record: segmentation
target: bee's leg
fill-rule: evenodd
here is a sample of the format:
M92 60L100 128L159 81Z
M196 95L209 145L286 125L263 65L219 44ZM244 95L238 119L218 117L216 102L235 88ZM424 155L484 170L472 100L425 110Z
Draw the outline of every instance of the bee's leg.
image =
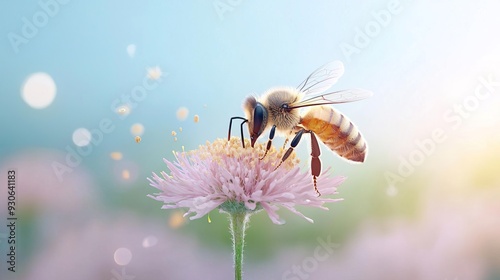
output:
M317 186L317 177L320 175L321 171L321 162L319 158L319 157L321 153L316 136L315 135L312 131L305 131L311 134L311 150L312 148L311 157L311 173L313 177L313 182L315 191L317 192L318 196L322 196L318 189Z
M306 132L305 129L301 129L301 130L297 132L297 133L292 140L290 146L283 156L280 162L275 169L275 170L280 167L283 162L290 156L294 149L298 144L299 143L303 133Z
M260 159L260 160L264 159L271 147L273 138L274 138L276 127L276 125L273 125L270 131L269 137L269 141L268 139L266 150L264 154Z
M246 120L245 118L244 120L240 125L240 131L241 135L242 147L245 148L244 135L243 130L244 132L244 127L243 129L244 124L248 122L247 118Z
M301 129L297 133L291 142L290 148L286 151L277 167L275 169L279 168L284 161L288 158L298 144L300 140L303 133L311 133L311 146L312 150L311 155L311 172L313 179L314 188L318 196L322 196L317 187L317 178L321 172L321 162L319 158L321 153L319 145L317 139L315 135L312 131Z
M243 148L245 147L244 140L243 130L243 126L248 120L242 117L231 117L230 120L228 134L228 142L230 139L231 133L232 121L235 119L239 119L243 120L240 127L241 135L242 146Z

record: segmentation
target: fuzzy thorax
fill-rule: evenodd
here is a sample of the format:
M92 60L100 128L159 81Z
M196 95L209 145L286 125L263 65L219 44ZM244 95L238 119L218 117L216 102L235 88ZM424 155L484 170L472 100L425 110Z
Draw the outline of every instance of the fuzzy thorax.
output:
M299 109L286 109L301 100L301 93L297 89L289 87L280 87L278 88L273 88L267 91L259 100L268 110L269 118L269 126L276 125L277 130L283 133L288 133L299 124L300 120Z

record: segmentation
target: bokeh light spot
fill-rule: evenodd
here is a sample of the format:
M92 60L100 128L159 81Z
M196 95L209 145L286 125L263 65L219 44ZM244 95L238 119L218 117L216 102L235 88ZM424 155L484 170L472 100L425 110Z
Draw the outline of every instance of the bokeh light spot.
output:
M131 126L130 131L134 136L142 136L142 135L144 132L144 126L140 123L136 123Z
M113 160L117 160L117 161L122 159L123 157L122 153L120 152L113 152L109 154L111 155L110 156Z
M173 212L169 219L169 225L170 227L175 229L179 228L185 224L184 212L180 211L177 211Z
M189 114L189 110L185 107L180 107L177 111L176 113L177 119L181 120L181 121L186 119L187 118Z
M50 105L53 101L56 95L56 86L54 81L51 76L46 73L40 72L31 75L26 79L22 86L21 93L22 99L31 107L37 109L41 109L45 108Z
M149 248L155 246L158 242L158 238L154 236L151 235L143 239L142 246L145 248Z
M194 115L194 119L193 119L195 123L198 123L199 121L199 116L198 115Z
M387 186L386 193L388 196L393 197L397 195L398 193L398 189L393 185L392 185L388 187Z
M121 161L116 161L114 162L113 171L114 178L119 182L124 184L116 184L116 186L120 189L128 185L131 186L130 184L135 182L137 180L138 176L139 169L137 165L137 164L132 161L128 160L119 160Z
M129 57L133 58L135 55L136 49L136 45L134 44L129 44L126 49L127 53L129 56Z
M75 130L72 135L72 139L74 144L81 147L83 146L87 146L90 142L91 138L91 134L89 130L85 128L79 128Z
M122 178L126 180L129 180L130 178L130 174L129 170L125 169L123 170L122 171Z
M162 75L163 74L161 68L158 66L150 68L147 69L147 75L149 79L154 80L158 80Z
M123 266L128 265L132 258L132 254L131 251L127 248L122 248L124 247L117 249L114 254L114 261L119 265Z

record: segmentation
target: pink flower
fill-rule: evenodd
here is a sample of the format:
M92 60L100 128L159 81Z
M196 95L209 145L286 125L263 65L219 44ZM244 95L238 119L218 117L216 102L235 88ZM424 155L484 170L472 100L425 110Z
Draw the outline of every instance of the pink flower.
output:
M274 146L263 160L258 159L264 154L265 145L257 143L253 149L248 143L242 148L240 139L234 137L229 141L220 139L199 147L199 149L185 153L175 153L177 162L170 162L164 159L171 174L161 172L162 178L154 173L152 178L148 178L150 185L158 189L160 193L148 196L164 203L162 209L189 208L185 216L195 214L189 219L198 219L218 207L223 212L244 212L251 213L264 209L275 224L284 224L276 212L280 206L287 209L311 222L314 221L296 210L295 205L310 206L328 210L323 204L327 202L335 202L341 199L326 198L325 195L337 194L337 186L344 181L346 177L328 177L325 171L318 179L317 185L323 196L318 197L314 189L309 171L301 171L294 154L288 159L276 170L284 151L275 151Z

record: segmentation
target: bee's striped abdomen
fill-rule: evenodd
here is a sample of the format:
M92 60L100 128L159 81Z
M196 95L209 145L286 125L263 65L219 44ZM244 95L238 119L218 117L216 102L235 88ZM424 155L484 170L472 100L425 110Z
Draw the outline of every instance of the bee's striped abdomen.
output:
M301 123L306 129L310 130L316 134L324 144L341 156L349 160L357 162L363 162L365 159L367 151L367 146L362 136L354 124L349 119L339 112L330 107L324 106L317 106L312 108L301 118Z

